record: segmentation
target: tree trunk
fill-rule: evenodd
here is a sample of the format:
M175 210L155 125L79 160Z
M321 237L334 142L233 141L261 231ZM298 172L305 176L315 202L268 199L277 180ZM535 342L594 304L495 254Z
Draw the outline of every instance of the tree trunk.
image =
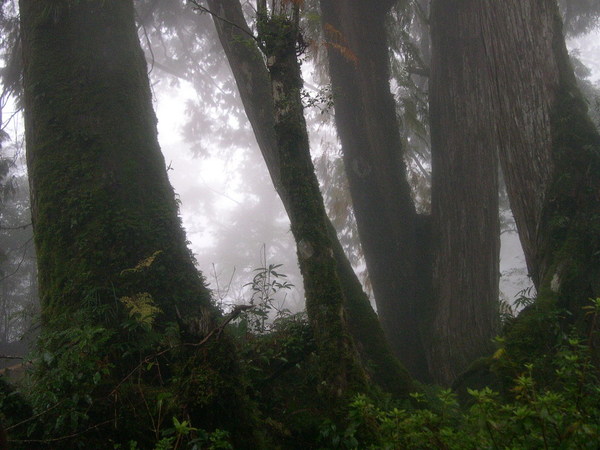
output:
M275 187L285 205L289 201L286 192L282 187L281 162L275 130L275 113L268 72L263 61L263 56L254 42L244 19L238 0L209 0L208 3L215 16L215 25L233 72L247 116L252 126ZM337 266L337 272L343 291L349 329L357 345L362 358L372 375L374 381L387 391L397 395L405 395L415 389L404 369L391 354L375 314L339 242L334 228L326 216L327 227Z
M510 0L501 6L491 3L480 10L483 17L482 32L495 89L502 94L497 100L499 107L496 115L501 162L509 196L530 273L541 297L553 300L579 318L583 315L581 308L589 298L600 296L600 135L587 115L587 105L578 89L564 41L561 21L556 2L552 0L524 1Z
M434 241L433 280L434 306L430 339L429 366L437 382L448 385L476 358L484 355L491 349L492 339L498 330L499 266L500 233L499 226L497 140L492 100L495 94L494 86L489 83L485 44L479 37L481 22L479 1L433 0L431 8L432 61L429 85L432 152L432 208Z
M427 380L429 376L420 331L424 306L428 298L429 274L425 242L419 241L426 227L419 227L427 220L419 220L411 197L402 150L394 100L389 88L389 66L387 41L384 24L390 2L373 1L363 2L320 0L322 19L326 33L330 75L334 94L336 124L342 144L343 156L360 237L382 326L394 352L412 375L421 380Z
M91 1L20 0L24 71L25 120L32 212L38 261L43 322L46 331L60 331L76 325L69 320L83 307L101 308L104 304L112 311L107 317L128 317L118 299L146 296L163 311L156 319L157 330L163 330L177 321L188 340L196 341L215 329L217 316L203 279L196 269L178 215L178 208L157 140L156 120L152 107L146 64L138 40L132 0ZM218 427L235 430L234 438L242 447L251 446L253 432L250 427L237 373L235 357L225 337L183 354L192 358L195 372L180 373L191 384L195 373L209 381L213 378L215 390L199 400L181 399L181 413L191 415L194 425L206 428ZM144 432L125 428L128 417L119 415L119 386L128 384L121 382L113 392L114 405L107 405L106 410L114 408L116 432L111 434L121 440ZM116 368L112 376L118 380L139 362L136 358L107 353ZM130 338L128 330L119 329L120 323L107 320L124 343ZM164 366L161 370L168 381L173 368ZM137 266L142 260L147 263L145 268Z
M297 252L300 269L303 276L307 312L317 347L321 377L327 385L327 389L334 399L365 388L365 379L346 326L343 292L337 272L334 254L327 228L327 217L310 153L309 141L303 111L301 92L303 83L296 48L299 31L292 17L259 10L257 31L267 61L274 107L275 130L281 177L279 186L297 246Z

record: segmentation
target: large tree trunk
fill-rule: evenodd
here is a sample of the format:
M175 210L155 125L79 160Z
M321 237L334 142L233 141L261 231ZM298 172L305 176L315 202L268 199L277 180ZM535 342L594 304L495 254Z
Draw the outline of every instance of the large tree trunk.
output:
M418 239L422 234L419 229L424 220L419 220L411 197L402 150L394 100L389 87L389 66L387 41L384 24L387 11L392 2L382 1L356 2L348 0L320 0L322 19L328 42L329 69L334 93L336 123L342 145L344 161L360 238L365 257L381 323L394 352L413 375L422 380L429 378L424 349L420 334L423 308L428 296L429 278L426 245Z
M430 85L430 122L432 145L432 207L434 244L433 279L434 306L430 340L429 365L437 381L448 385L475 359L490 350L493 337L498 330L499 239L497 133L494 117L495 112L491 101L495 94L494 86L489 83L486 51L484 43L479 37L481 22L479 1L433 0L431 8L432 55Z
M152 107L146 64L138 40L132 0L92 1L20 0L24 71L25 120L32 212L38 261L43 321L45 332L65 330L75 325L71 320L82 307L109 308L105 321L92 326L114 327L116 345L126 345L131 333L118 327L127 314L118 299L148 297L163 311L156 319L157 330L162 330L177 322L188 339L198 340L215 329L217 316L203 279L196 269L178 215L178 209L157 140L156 120ZM181 400L181 414L190 414L196 426L208 429L215 427L230 429L241 448L252 445L252 435L237 373L235 355L224 337L183 353L192 359L193 368L178 374L193 386L197 376L214 388ZM114 366L112 394L101 399L110 415L114 438L125 444L127 437L145 435L144 430L127 429L128 416L119 414L130 405L121 404L119 390L128 390L125 376L137 365L139 360L116 353L104 355ZM167 384L173 367L162 366L160 375ZM147 268L137 266L145 259Z
M559 306L566 307L576 316L582 316L580 308L590 298L600 295L600 135L587 115L587 105L578 89L565 45L558 9L555 0L510 0L501 6L491 2L484 7L478 6L484 19L481 31L485 44L491 72L494 76L494 88L502 94L497 100L499 107L495 118L499 132L500 157L509 196L530 273L541 297L559 300Z
M208 4L215 15L215 25L233 72L247 116L252 126L275 187L287 209L289 208L289 195L282 185L282 163L275 128L275 112L268 72L261 53L253 41L242 13L239 0L209 0ZM388 391L398 395L405 395L414 388L406 372L391 354L375 314L338 240L334 228L327 217L325 219L337 266L337 274L342 286L349 329L357 345L363 360L372 373L374 381Z

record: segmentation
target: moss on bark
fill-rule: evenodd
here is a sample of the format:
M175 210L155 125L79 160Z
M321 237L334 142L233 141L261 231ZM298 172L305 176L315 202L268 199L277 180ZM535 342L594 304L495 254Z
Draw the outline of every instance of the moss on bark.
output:
M579 89L563 38L561 19L557 10L554 16L552 49L557 63L559 83L551 110L552 154L555 170L545 201L538 241L540 247L539 284L540 294L557 299L559 307L567 309L576 317L583 317L582 308L591 297L600 297L600 134L588 115L588 106Z
M296 47L299 31L292 18L281 15L268 16L259 12L259 25L258 30L270 75L275 114L275 129L281 166L279 191L283 193L285 207L290 218L292 231L297 245L298 259L304 282L307 314L314 334L325 393L336 404L348 394L362 390L367 387L365 374L360 364L351 338L348 333L343 307L344 297L337 271L335 258L327 227L327 217L311 158L301 98L302 81L299 63L296 54Z
M281 166L274 126L275 115L270 82L270 77L263 61L263 55L255 42L248 37L250 30L245 23L239 0L208 0L211 9L219 18L215 18L215 25L231 67L250 122L274 184L284 203L288 202L285 190L281 186ZM349 329L368 372L376 383L385 390L397 395L404 395L414 389L406 371L391 352L376 315L339 242L335 229L328 220L328 232L337 265L337 273L343 288Z
M198 340L216 326L217 316L208 291L187 246L173 190L169 182L157 139L156 119L153 110L145 60L138 40L132 0L107 1L20 0L23 52L27 159L31 188L32 212L39 271L44 332L67 330L75 324L70 319L85 303L96 309L109 308L105 320L91 314L93 325L112 328L115 337L107 346L106 355L115 367L111 375L114 386L138 364L139 355L123 357L119 352L128 340L141 337L119 328L128 313L118 300L143 295L162 311L154 322L160 332L179 324L184 341ZM187 414L212 418L211 425L229 428L240 447L251 446L254 439L249 409L244 408L235 358L226 337L217 342L209 341L210 347L191 347L163 367L167 379L149 381L155 394L162 389L178 390L173 381L187 382L196 370L211 371L221 378L214 391L202 404L181 401ZM120 440L140 433L115 421ZM185 368L188 358L195 368L181 371L188 377L168 380L179 364ZM117 401L116 393L114 408L136 408ZM154 259L143 268L138 265L153 255ZM158 397L143 399L138 396L137 402L152 401ZM43 363L37 376L45 377ZM225 406L224 399L231 400L230 410ZM231 424L232 413L239 421Z

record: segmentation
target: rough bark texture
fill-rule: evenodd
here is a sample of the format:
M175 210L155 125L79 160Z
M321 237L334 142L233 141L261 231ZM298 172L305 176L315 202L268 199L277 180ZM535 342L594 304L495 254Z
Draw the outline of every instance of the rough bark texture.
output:
M496 86L490 82L485 44L480 37L482 18L478 1L433 0L431 8L432 55L430 85L430 122L432 145L432 170L433 264L433 290L434 304L428 356L429 366L437 382L448 385L477 358L484 355L491 349L492 339L498 330L499 262L500 238L498 204L497 130L495 124L492 100L496 94Z
M580 315L579 307L590 297L600 295L600 136L587 115L587 105L578 89L565 45L557 4L552 0L520 1L507 2L501 10L496 4L485 9L487 21L484 37L499 92L507 92L499 98L500 157L514 214L532 278L540 294L559 298L561 306L569 308L575 315Z
M24 68L25 119L32 212L38 261L44 327L69 327L68 319L58 324L54 317L72 315L85 302L113 306L115 315L126 314L118 305L119 298L148 294L163 313L156 319L160 328L177 321L195 340L215 327L216 315L202 277L195 268L178 215L178 209L157 140L156 120L152 107L146 64L138 40L132 0L91 1L21 0L20 5ZM195 403L189 398L184 401L197 426L229 428L233 416L239 421L240 442L253 435L244 416L248 413L241 399L235 359L227 340L223 339L193 353L196 372L215 379L213 395ZM137 362L133 357L114 361L117 378L128 372ZM159 251L152 265L141 271L126 271ZM115 403L115 427L120 426ZM122 430L127 437L136 430ZM119 333L125 340L128 334L120 329Z
M419 220L411 196L402 154L401 142L393 97L389 87L389 73L388 50L384 24L390 2L373 1L357 2L346 0L320 0L322 19L326 34L330 73L334 95L336 124L342 144L345 165L360 237L377 305L379 318L394 352L412 375L422 380L428 380L428 371L420 331L423 307L428 295L428 274L426 245L419 241L423 231L420 226L426 220Z
M215 24L237 83L241 98L274 184L284 204L288 203L287 195L281 184L281 167L274 121L275 114L268 71L263 61L263 56L250 35L250 31L246 25L239 2L235 0L209 0L210 9L219 17L215 19ZM386 390L397 395L405 395L414 389L413 385L404 369L392 355L386 342L376 316L339 242L334 228L326 217L328 232L335 256L338 274L343 290L348 323L350 332L356 342L362 358L376 383Z

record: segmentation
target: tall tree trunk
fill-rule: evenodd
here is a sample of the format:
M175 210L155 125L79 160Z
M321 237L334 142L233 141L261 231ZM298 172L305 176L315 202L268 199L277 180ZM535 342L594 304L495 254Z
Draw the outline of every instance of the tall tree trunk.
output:
M273 12L267 12L266 8L258 11L257 24L258 36L267 61L275 115L274 122L280 173L279 187L290 222L297 248L298 260L304 283L307 313L316 342L321 376L334 399L365 388L365 379L348 331L343 307L344 299L333 250L327 227L327 216L311 157L308 136L301 97L303 83L296 49L299 31L294 17Z
M428 380L428 370L420 331L424 305L427 300L429 283L426 244L419 240L427 220L419 220L411 197L402 150L394 99L389 88L389 65L387 39L384 26L386 13L392 2L381 1L355 2L348 0L320 0L321 12L328 45L329 70L333 86L336 124L342 144L343 156L360 237L376 301L379 318L394 352L412 375L422 380Z
M178 321L187 339L196 341L215 329L217 316L203 279L196 269L181 226L178 209L157 140L156 120L152 107L146 64L138 40L132 0L82 1L52 0L20 0L24 71L25 120L32 212L38 261L43 322L46 331L62 331L74 325L69 319L86 304L105 305L113 312L106 317L127 317L117 299L145 296L163 311L157 318L158 330ZM252 445L253 439L237 373L235 355L225 337L185 353L194 367L178 374L192 384L199 383L195 376L214 387L181 400L182 414L189 414L197 427L235 429L234 438L242 448ZM116 420L110 422L117 440L144 433L127 428L128 416L120 415L119 386L126 390L125 378L103 402L114 401L114 405L104 405ZM138 363L136 359L107 353L116 368L113 375L118 381ZM152 255L157 257L142 270L129 270ZM130 333L111 322L125 344ZM172 367L161 368L168 384Z
M482 34L496 89L502 94L497 100L499 107L496 116L500 146L500 157L509 196L530 273L541 297L559 300L559 306L566 307L576 316L582 316L581 307L589 298L600 294L600 135L587 115L587 105L578 89L565 45L559 12L555 0L511 0L500 5L490 3L480 10L483 17Z
M475 359L490 350L493 337L498 330L499 263L500 233L499 227L497 138L492 101L495 95L494 86L489 84L486 50L484 43L479 37L482 19L479 13L479 1L433 0L431 8L432 63L429 85L432 150L432 207L434 244L433 277L434 302L430 349L428 353L429 365L437 381L448 385Z
M263 56L254 42L244 19L239 1L235 0L207 0L211 10L215 15L215 25L233 72L247 116L252 126L275 187L285 205L289 203L288 195L282 185L282 165L275 128L275 112L268 72L263 61ZM327 227L337 266L337 272L343 291L349 329L367 366L372 373L374 381L388 391L398 395L405 395L414 388L406 372L391 354L375 314L338 240L334 228L326 216Z

